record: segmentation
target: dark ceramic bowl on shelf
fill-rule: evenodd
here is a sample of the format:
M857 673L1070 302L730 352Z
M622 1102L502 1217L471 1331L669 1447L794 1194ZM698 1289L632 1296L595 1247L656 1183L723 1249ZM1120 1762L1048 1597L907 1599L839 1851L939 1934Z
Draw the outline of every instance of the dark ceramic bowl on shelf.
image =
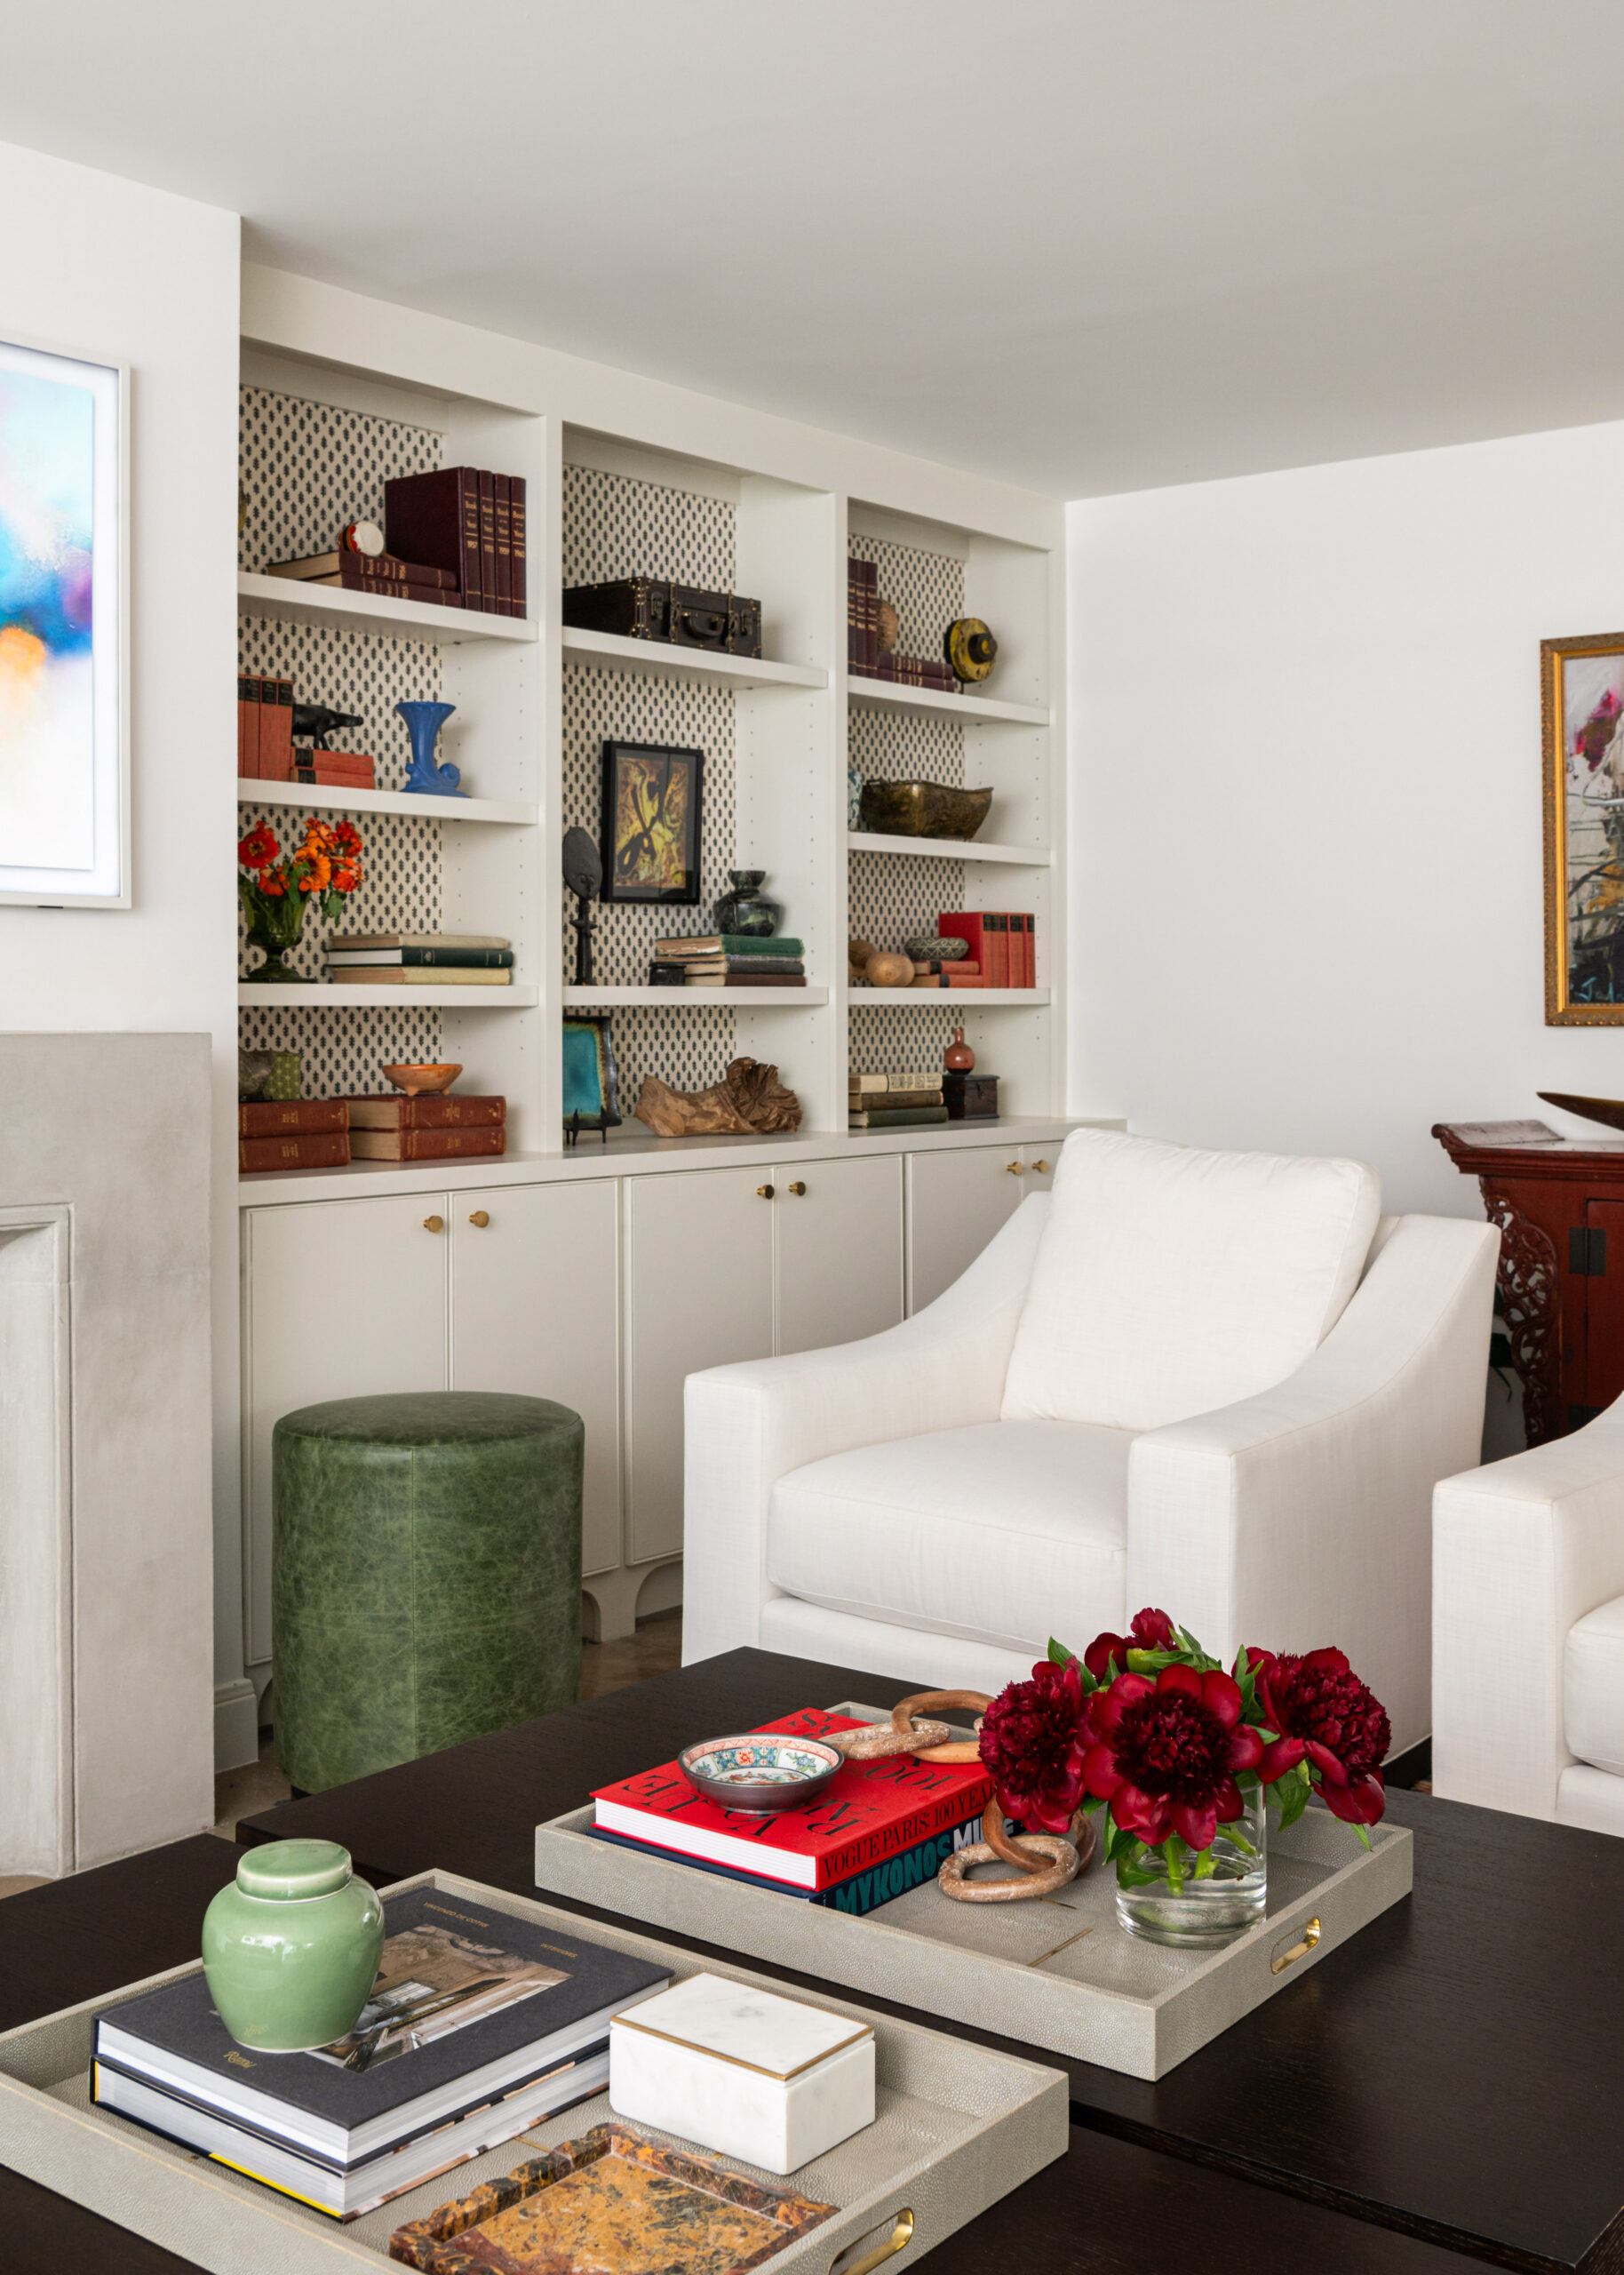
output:
M687 1748L678 1756L679 1768L696 1791L720 1807L752 1814L770 1814L804 1807L819 1796L843 1766L845 1758L834 1746L818 1739L757 1733L701 1741Z
M889 781L869 779L864 785L859 812L863 830L876 834L960 842L972 840L987 816L992 795L992 788L960 789L923 781Z

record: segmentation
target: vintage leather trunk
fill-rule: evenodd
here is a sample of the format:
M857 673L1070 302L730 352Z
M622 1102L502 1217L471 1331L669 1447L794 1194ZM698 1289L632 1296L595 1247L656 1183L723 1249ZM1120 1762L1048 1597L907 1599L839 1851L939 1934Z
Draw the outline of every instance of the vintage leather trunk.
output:
M945 1070L943 1078L943 1098L950 1121L998 1117L998 1076Z
M568 626L753 658L760 656L760 603L757 600L690 587L665 580L638 577L566 588L563 598L563 622Z

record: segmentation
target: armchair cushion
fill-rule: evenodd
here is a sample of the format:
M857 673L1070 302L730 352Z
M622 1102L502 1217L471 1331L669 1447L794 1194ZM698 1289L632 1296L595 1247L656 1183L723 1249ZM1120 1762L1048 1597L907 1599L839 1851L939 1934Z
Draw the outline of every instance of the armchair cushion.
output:
M1057 1618L1071 1639L1118 1624L1125 1616L1128 1433L1078 1423L989 1422L865 1447L816 1461L780 1477L772 1492L767 1522L766 1573L774 1588L826 1608L1040 1656Z
M1007 1378L1001 1414L1006 1421L1050 1419L1143 1432L1238 1402L1283 1382L1317 1350L1357 1288L1380 1217L1380 1184L1373 1169L1357 1161L1201 1151L1103 1130L1076 1130L1064 1145Z
M1569 1629L1564 1651L1564 1729L1568 1748L1582 1762L1624 1779L1624 1597L1618 1597L1587 1614Z

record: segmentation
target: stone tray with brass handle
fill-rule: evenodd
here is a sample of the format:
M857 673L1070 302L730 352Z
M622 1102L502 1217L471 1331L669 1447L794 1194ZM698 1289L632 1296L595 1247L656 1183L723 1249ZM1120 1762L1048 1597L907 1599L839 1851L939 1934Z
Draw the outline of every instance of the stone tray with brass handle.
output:
M934 1880L860 1917L703 1871L663 1855L591 1838L591 1805L537 1827L535 1867L539 1887L795 1970L798 1974L1145 2079L1159 2078L1340 1946L1411 1889L1413 1838L1406 1828L1385 1822L1372 1828L1370 1851L1317 1803L1286 1833L1270 1828L1268 1912L1263 1921L1217 1952L1176 1950L1129 1936L1117 1922L1115 1872L1095 1863L1034 1901L948 1902ZM830 1711L872 1725L881 1738L894 1728L892 1712L843 1701ZM973 1712L942 1709L943 1744L971 1744ZM989 1863L977 1875L993 1884L1015 1879L1019 1866Z

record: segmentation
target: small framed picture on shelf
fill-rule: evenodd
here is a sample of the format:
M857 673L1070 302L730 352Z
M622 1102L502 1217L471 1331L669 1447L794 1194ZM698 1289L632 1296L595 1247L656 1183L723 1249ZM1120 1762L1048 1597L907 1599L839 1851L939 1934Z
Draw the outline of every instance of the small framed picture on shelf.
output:
M617 1103L617 1077L610 1019L608 1014L575 1014L566 1016L562 1023L562 1114L568 1143L572 1143L582 1128L602 1132L622 1122Z
M123 909L131 906L126 596L128 585L129 380L127 367L59 353L39 345L0 341L0 903Z
M704 753L700 750L608 740L603 745L601 842L606 854L601 894L604 902L638 905L698 903L699 898Z
M1544 642L1541 645L1544 779L1546 1025L1624 1025L1624 632Z

